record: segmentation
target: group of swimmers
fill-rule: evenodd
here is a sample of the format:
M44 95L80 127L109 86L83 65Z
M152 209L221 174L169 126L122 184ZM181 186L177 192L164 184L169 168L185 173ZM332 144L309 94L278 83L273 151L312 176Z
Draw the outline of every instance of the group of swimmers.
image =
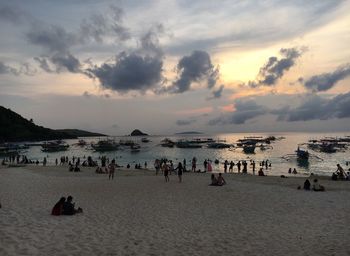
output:
M71 201L73 201L73 197L72 196L68 196L67 199L65 197L61 197L59 201L55 204L51 212L51 215L57 216L62 215L73 215L77 213L81 213L83 212L82 208L78 207L76 210L75 205L76 204Z

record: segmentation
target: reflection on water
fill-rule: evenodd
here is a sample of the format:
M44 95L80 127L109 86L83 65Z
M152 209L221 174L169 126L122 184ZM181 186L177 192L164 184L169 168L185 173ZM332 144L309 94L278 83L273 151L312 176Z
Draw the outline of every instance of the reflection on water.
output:
M318 139L327 136L349 136L349 133L272 133L259 133L255 134L239 133L233 133L229 134L204 135L168 136L149 136L150 142L146 143L141 142L142 137L115 137L116 142L122 139L130 139L140 144L141 148L140 153L132 153L129 147L111 152L95 152L87 147L83 147L75 145L79 140L65 140L70 146L68 151L63 152L45 153L41 152L41 147L37 146L31 147L26 154L29 158L42 160L46 155L49 163L53 164L56 158L60 158L63 155L72 157L73 156L84 158L82 156L91 156L96 159L104 155L111 159L116 158L118 164L126 166L129 162L133 167L133 163L141 163L148 162L148 167L153 166L153 162L155 158L165 158L173 160L175 163L184 159L190 164L192 158L197 157L199 169L203 169L203 163L205 159L209 159L213 161L213 167L214 171L223 171L223 166L222 164L225 160L237 162L239 160L254 160L257 162L268 159L272 164L272 168L265 171L269 175L277 175L286 174L289 168L296 168L300 174L308 174L312 172L318 174L330 174L336 170L336 163L344 164L349 160L350 150L329 154L317 152L310 150L311 153L323 159L323 161L317 160L310 158L308 162L301 162L294 159L286 160L281 157L288 154L293 154L300 143L304 143L311 139ZM199 149L195 148L166 148L160 146L161 140L167 137L175 141L180 139L201 138L225 139L227 143L234 143L241 138L252 135L265 137L272 135L278 137L283 136L285 139L277 141L271 144L271 149L261 150L260 148L256 148L255 154L243 154L242 148L232 149L213 149L204 147ZM88 143L99 141L98 138L85 138ZM220 164L214 164L215 159L219 159ZM234 171L238 171L235 166Z

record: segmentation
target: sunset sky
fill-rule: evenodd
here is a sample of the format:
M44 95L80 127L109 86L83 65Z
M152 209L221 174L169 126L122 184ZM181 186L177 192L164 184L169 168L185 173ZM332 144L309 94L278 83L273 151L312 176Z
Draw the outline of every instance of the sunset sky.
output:
M291 1L274 0L256 1L198 1L172 0L128 1L52 0L10 1L0 0L0 105L11 109L40 125L52 128L76 128L106 133L112 135L124 135L136 128L151 134L171 134L177 132L194 130L211 133L229 132L294 131L350 131L350 1L327 0Z

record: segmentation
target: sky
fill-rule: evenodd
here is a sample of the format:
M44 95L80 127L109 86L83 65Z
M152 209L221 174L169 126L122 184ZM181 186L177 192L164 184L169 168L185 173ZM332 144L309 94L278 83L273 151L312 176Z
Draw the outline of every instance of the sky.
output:
M0 0L0 104L43 126L53 128L75 128L115 135L129 134L135 128L151 134L170 134L187 131L200 131L206 133L249 132L326 132L350 131L350 1L336 0L287 1L283 0L246 1L228 0L219 1L151 0L147 1L125 0L116 1L48 0Z

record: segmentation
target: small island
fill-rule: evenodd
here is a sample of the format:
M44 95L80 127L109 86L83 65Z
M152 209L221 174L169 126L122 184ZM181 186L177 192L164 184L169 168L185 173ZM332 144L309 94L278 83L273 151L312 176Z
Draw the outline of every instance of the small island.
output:
M142 132L138 129L136 129L132 131L130 135L131 136L148 136L148 134Z

